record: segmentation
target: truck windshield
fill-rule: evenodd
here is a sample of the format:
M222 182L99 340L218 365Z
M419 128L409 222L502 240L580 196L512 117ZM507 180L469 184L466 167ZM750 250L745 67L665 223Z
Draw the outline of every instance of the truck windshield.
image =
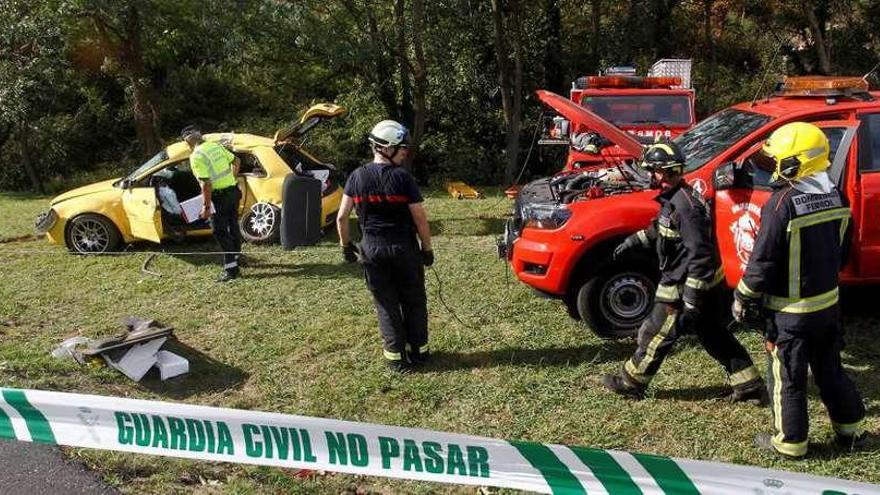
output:
M644 96L632 95L620 96L584 96L581 101L582 106L617 126L644 126L655 127L659 124L670 126L689 126L693 123L690 105L690 100L687 96L675 95L658 95Z
M725 109L706 119L693 128L673 140L681 149L686 158L685 172L689 172L697 169L769 121L770 117L760 114L732 109Z
M162 150L126 176L125 179L130 180L136 179L155 166L169 158L166 150Z

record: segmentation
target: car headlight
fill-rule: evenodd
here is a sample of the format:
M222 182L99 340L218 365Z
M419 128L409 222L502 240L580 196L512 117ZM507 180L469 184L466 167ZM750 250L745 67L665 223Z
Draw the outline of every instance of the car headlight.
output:
M525 227L548 230L558 229L566 223L573 214L566 205L544 204L534 204L532 205L526 205L523 209L523 216L525 220Z
M37 235L45 235L54 225L58 219L57 213L52 209L48 210L48 211L41 213L36 217L34 222L35 230Z

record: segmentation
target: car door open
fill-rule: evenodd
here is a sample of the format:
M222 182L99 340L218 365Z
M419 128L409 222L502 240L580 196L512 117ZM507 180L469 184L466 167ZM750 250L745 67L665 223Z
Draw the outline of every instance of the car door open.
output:
M163 232L160 211L155 188L134 186L126 188L122 195L122 200L124 211L129 222L132 235L136 238L146 240L157 243L161 242Z

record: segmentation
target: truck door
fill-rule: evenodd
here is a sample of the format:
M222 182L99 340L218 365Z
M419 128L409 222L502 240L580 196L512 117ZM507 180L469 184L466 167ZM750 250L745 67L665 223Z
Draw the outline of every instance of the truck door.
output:
M860 279L871 278L880 278L880 217L880 113L865 113L858 116L861 123L858 142L858 167L855 184L856 197L853 203L854 226L858 229L854 234L856 254Z
M761 140L753 145L733 162L733 183L716 190L714 204L716 238L728 284L733 287L740 279L751 254L760 224L760 215L762 207L772 193L769 183L773 170L767 170L757 165L762 161L755 159L765 141ZM822 129L829 139L831 165L828 173L834 181L839 184L845 174L847 160L859 123L854 120L813 122ZM878 199L880 201L880 181L878 181Z
M127 189L123 192L122 199L123 206L133 237L157 243L161 243L162 231L161 214L155 188L151 187L139 187L135 186Z

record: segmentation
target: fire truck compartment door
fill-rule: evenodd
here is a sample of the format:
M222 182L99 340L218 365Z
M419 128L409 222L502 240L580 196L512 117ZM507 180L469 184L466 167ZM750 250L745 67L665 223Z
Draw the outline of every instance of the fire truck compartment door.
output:
M752 146L734 160L742 172L748 173L750 177L744 186L738 179L736 187L716 191L714 205L716 238L727 280L730 286L735 286L741 277L753 248L759 230L761 209L773 191L769 185L773 170L757 165L762 162L757 158L765 141L761 140ZM858 126L858 121L839 120L833 121L813 122L822 129L829 138L831 166L828 173L837 184L843 177L849 154Z

